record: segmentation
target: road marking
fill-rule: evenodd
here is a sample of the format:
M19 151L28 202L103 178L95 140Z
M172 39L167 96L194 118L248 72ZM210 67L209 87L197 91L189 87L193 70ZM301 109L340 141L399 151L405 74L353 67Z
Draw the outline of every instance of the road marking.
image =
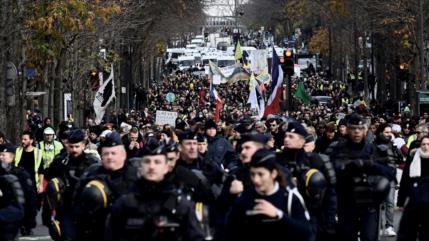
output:
M20 237L19 240L46 240L46 239L50 240L52 238L49 236L40 236L36 237Z

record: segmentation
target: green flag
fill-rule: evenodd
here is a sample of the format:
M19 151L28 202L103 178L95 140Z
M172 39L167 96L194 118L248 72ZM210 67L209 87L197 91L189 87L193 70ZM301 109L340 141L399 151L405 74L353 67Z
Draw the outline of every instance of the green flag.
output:
M235 59L236 61L242 59L242 54L241 50L240 41L237 41L235 52Z
M298 88L294 94L294 96L302 100L302 101L305 105L309 105L311 101L311 98L307 93L304 86L303 82L299 82Z

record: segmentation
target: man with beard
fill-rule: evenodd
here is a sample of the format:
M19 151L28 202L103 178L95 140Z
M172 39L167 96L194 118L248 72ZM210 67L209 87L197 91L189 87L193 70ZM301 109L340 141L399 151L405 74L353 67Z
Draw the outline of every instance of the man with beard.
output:
M34 138L33 134L30 132L24 132L21 136L21 140L22 146L16 149L15 162L15 166L23 168L30 176L34 187L39 192L43 190L42 185L44 176L43 175L43 167L41 151L33 146ZM29 235L32 233L32 229L36 227L36 213L31 213L31 215L27 213L22 225L21 232L24 235Z
M274 118L272 118L267 121L268 125L268 127L270 130L272 136L273 136L275 141L275 145L276 149L281 149L281 148L283 145L283 141L285 134L283 130L281 128L281 124L279 120Z
M49 168L45 171L46 177L51 183L56 181L57 185L52 185L62 187L62 190L47 190L47 203L54 203L51 199L52 196L61 196L61 199L59 203L56 207L51 206L50 209L55 209L53 213L55 219L59 221L61 233L61 240L75 240L75 224L73 218L72 199L74 190L81 176L82 176L89 166L101 162L98 158L92 154L84 152L86 140L84 132L79 129L75 129L69 132L68 137L67 152L57 155ZM53 237L54 241L58 239ZM54 227L50 226L51 230Z

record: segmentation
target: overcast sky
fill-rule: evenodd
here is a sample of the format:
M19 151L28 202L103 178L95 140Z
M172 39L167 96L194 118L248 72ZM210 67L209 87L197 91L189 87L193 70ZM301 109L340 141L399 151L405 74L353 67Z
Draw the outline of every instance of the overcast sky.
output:
M235 3L233 2L236 0L212 0L206 2L211 2L206 6L205 11L207 15L212 16L233 16ZM237 0L237 4L239 5L248 2L248 0Z

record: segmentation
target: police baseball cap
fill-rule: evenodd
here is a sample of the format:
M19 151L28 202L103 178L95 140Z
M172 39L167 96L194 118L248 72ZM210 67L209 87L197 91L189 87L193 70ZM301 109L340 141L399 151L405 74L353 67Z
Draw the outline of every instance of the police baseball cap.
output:
M149 138L143 148L143 149L138 152L137 156L140 157L155 155L166 155L167 151L167 149L165 145L161 144L160 143L156 138L150 137L152 138Z
M356 113L353 113L349 115L347 119L347 125L364 125L365 123L365 121L362 116Z
M68 138L67 138L69 143L73 144L81 142L85 140L85 133L80 129L73 129L75 130L71 130L68 134Z
M186 131L180 134L179 139L181 143L184 140L197 140L197 138L198 138L196 133L192 131L188 130L190 131Z
M251 159L250 166L253 167L268 167L275 166L277 163L276 158L276 154L272 151L265 148L263 148L258 150L253 154L253 155Z
M300 135L305 138L306 137L308 136L308 132L306 130L300 123L296 122L291 122L287 124L289 125L288 126L286 132L295 133Z
M251 141L263 144L266 144L268 142L269 138L267 135L256 133L255 134L247 133L248 134L243 134L241 137L241 143L243 143Z
M116 146L123 145L121 138L119 133L115 131L116 132L111 132L106 135L106 139L101 143L101 147L112 147Z
M0 145L0 152L6 152L15 153L16 149L16 146L10 143L7 143Z

